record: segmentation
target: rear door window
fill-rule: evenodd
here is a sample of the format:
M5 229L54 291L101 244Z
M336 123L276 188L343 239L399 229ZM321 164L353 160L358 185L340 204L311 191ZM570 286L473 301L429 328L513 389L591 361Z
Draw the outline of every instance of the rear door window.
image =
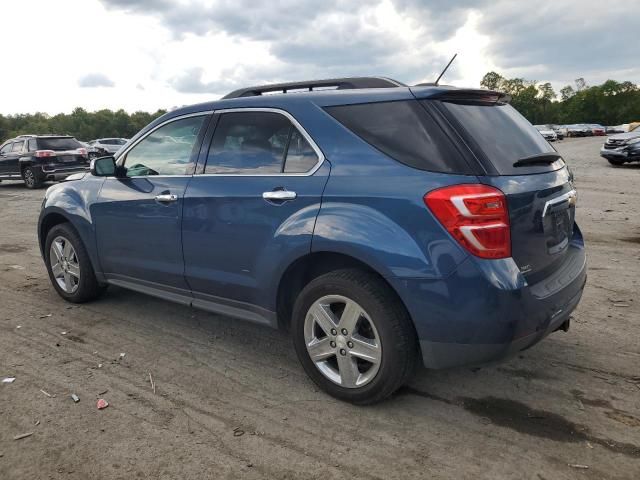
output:
M11 151L15 153L20 152L21 152L24 144L24 141L13 142L12 150Z
M297 129L287 117L279 113L259 111L221 113L208 154L204 174L231 174L256 175L286 173L306 173L316 165L320 158L303 134Z
M346 127L365 141L388 156L404 164L418 169L436 172L467 174L474 173L467 162L453 142L425 108L417 100L411 100L327 107L327 112Z
M37 141L35 138L28 140L28 151L31 152L36 151L37 149Z
M284 170L285 173L304 173L312 169L318 163L319 159L318 155L303 135L297 129L292 126L286 156Z
M564 162L559 161L549 164L539 164L528 166L514 167L514 163L523 158L546 153L555 153L554 149L526 119L514 108L508 104L456 103L447 101L441 103L473 150L491 164L499 175L516 175L556 170L564 166Z

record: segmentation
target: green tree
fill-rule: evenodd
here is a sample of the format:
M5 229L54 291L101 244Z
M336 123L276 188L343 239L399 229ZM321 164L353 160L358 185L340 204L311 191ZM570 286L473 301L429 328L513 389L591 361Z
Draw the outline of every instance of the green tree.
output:
M117 137L130 138L152 121L165 113L165 110L159 110L153 113L141 112L136 112L130 115L123 110L113 111L106 109L95 112L88 112L82 108L77 107L69 114L59 114L52 116L38 112L34 114L0 115L0 142L21 134L43 134L47 133L72 135L78 139L86 141L97 138L108 137Z
M484 76L480 83L482 87L492 90L497 90L501 89L502 83L504 79L501 75L493 71L491 71L484 75Z

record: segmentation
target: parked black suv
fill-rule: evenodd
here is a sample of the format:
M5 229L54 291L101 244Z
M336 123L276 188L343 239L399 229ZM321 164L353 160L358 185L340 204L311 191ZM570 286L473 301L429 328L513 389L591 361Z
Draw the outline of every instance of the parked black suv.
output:
M0 180L15 180L22 179L28 188L40 188L46 180L61 180L74 173L87 171L89 167L87 151L76 139L70 136L52 135L22 135L4 142L0 147Z

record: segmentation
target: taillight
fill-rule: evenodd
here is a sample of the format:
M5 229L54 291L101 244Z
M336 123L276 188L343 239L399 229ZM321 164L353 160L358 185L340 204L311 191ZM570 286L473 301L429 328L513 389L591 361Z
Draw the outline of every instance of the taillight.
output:
M445 187L431 191L424 196L424 202L431 211L453 237L472 254L482 258L494 259L511 257L510 227L508 211L505 195L499 190L489 186L478 184L464 184Z
M86 148L78 148L76 151L77 153L86 158L88 153Z
M56 156L56 152L52 150L39 150L35 151L35 157L39 158L52 157Z

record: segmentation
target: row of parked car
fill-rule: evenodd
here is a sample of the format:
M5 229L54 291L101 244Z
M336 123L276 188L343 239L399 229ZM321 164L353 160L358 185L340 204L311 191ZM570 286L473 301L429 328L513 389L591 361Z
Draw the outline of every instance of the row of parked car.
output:
M568 137L605 136L608 132L608 128L614 128L612 127L607 127L597 124L580 124L562 125L548 124L546 125L535 125L535 127L543 136L546 140L551 141L561 140Z

